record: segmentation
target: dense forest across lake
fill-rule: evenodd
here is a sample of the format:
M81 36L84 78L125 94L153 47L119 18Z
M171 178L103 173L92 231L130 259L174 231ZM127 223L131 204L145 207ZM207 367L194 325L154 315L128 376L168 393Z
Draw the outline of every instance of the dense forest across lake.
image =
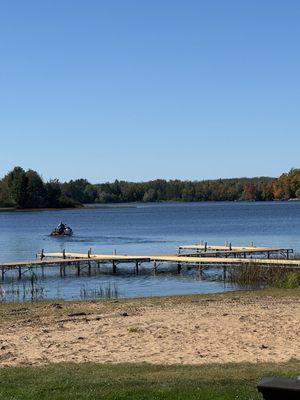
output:
M240 178L194 181L168 180L158 179L146 182L139 182L115 181L111 183L92 184L85 179L78 179L64 182L54 179L45 182L36 171L30 170L25 171L22 167L16 167L0 180L0 207L10 207L23 209L30 208L52 208L79 207L83 204L90 203L156 202L167 201L182 201L186 202L203 201L261 201L286 200L300 198L300 169L293 169L277 178L268 177Z

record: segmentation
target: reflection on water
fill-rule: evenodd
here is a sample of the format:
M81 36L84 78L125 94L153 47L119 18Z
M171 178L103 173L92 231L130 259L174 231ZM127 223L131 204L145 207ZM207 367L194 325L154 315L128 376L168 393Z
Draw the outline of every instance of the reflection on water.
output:
M111 254L116 250L118 254L143 255L147 254L174 253L178 244L189 244L203 240L213 244L223 244L226 240L234 245L243 245L253 242L257 245L288 247L300 252L300 202L251 203L211 203L138 204L133 207L91 208L87 210L72 210L29 212L0 212L0 261L26 260L34 258L36 253L44 249L49 252L66 250L86 253L91 246L94 253L104 253ZM84 270L79 278L71 270L65 278L60 278L58 268L45 268L44 277L40 271L36 271L38 278L34 285L39 289L31 294L31 284L29 275L24 276L21 281L9 276L0 284L7 300L12 299L14 291L19 294L19 301L42 297L49 299L81 299L84 292L88 295L105 293L107 288L117 288L118 297L133 297L215 292L234 289L231 284L224 284L214 279L212 270L209 280L198 276L195 269L183 268L181 275L177 275L176 271L163 273L164 266L158 275L151 274L151 266L144 265L147 271L136 277L132 272L132 266L123 266L117 275L112 275L110 270L93 270L90 277ZM54 238L48 235L60 220L68 224L74 229L74 237ZM23 291L24 281L26 285Z

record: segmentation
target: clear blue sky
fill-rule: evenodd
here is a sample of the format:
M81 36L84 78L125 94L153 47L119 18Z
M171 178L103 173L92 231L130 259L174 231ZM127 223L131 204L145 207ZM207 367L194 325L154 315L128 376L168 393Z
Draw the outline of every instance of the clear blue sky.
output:
M137 181L155 178L205 179L210 178L263 175L275 176L300 164L300 2L287 0L233 1L201 1L61 0L0 0L0 176L16 165L38 170L44 178L57 177L62 180L85 176L93 182L121 179Z

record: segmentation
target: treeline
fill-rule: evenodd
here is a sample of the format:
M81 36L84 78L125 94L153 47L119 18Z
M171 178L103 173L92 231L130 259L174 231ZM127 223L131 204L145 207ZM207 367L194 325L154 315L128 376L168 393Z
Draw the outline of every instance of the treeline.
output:
M31 208L55 208L74 207L79 204L76 200L64 195L62 191L62 184L57 180L51 180L45 183L37 172L32 170L25 171L22 167L16 167L0 181L0 207L13 207L22 209Z
M277 178L262 177L254 178L240 178L197 181L163 180L159 179L147 182L136 183L117 180L113 183L91 184L85 178L62 183L55 179L45 183L36 171L30 170L26 171L20 167L16 167L0 181L0 207L33 208L50 208L75 207L87 203L115 203L130 202L193 201L260 201L287 200L300 197L300 169L293 169Z

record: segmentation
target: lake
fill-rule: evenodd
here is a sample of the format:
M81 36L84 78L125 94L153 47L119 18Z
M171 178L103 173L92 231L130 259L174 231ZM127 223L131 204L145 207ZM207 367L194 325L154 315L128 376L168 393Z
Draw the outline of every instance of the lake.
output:
M161 203L121 205L112 205L107 207L69 210L4 212L0 212L0 261L9 261L34 259L36 253L43 249L47 252L52 251L70 251L87 252L91 246L93 253L113 253L139 255L176 252L176 246L180 244L192 244L203 240L211 244L223 244L228 241L235 245L245 245L252 242L256 245L291 247L300 253L300 202L205 202L201 203ZM214 279L200 279L194 269L184 269L180 276L170 269L154 276L150 271L135 277L125 266L119 275L94 271L91 277L84 273L79 277L70 272L65 278L60 278L57 269L49 268L43 277L38 274L38 287L41 298L52 299L78 299L103 296L107 293L123 297L132 297L217 292L233 289L233 286ZM29 277L20 281L8 279L1 283L2 298L6 301L14 300L21 301L31 298ZM48 234L61 220L73 228L74 236L67 238L52 238Z

